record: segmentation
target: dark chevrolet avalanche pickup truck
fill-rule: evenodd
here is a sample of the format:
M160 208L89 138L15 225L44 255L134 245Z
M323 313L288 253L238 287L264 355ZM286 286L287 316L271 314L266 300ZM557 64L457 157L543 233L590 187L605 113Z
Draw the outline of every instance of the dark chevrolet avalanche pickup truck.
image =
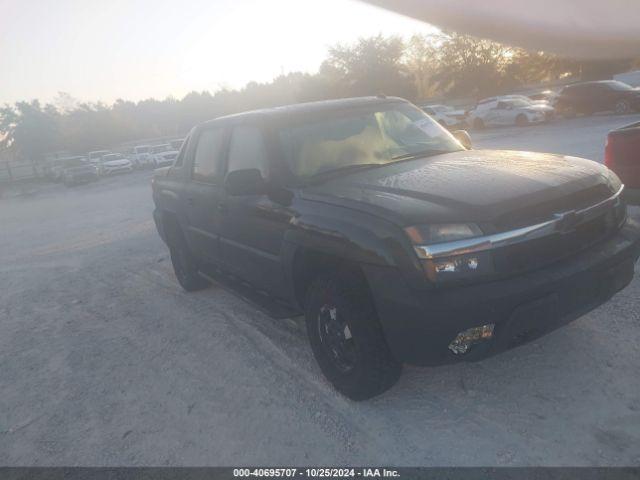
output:
M158 170L153 177L154 216L159 233L168 246L177 278L186 291L204 288L212 279L235 291L278 318L304 313L310 345L323 373L340 392L353 399L365 399L385 391L398 379L402 364L434 365L461 360L477 360L531 340L571 321L602 304L631 281L640 249L640 224L627 217L620 179L603 165L579 158L526 152L470 150L463 132L449 133L418 108L399 98L372 97L303 104L244 113L208 121L192 130L173 166Z

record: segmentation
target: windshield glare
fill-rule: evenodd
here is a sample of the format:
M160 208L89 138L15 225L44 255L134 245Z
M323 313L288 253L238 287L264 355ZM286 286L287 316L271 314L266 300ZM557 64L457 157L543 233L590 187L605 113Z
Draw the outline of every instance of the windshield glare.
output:
M463 149L451 134L419 109L409 104L376 105L369 110L360 110L352 113L338 112L330 117L308 121L297 121L295 125L284 128L279 133L288 166L296 177L304 179L326 172L362 164L363 165L387 164L413 154L429 155L438 153L458 151Z

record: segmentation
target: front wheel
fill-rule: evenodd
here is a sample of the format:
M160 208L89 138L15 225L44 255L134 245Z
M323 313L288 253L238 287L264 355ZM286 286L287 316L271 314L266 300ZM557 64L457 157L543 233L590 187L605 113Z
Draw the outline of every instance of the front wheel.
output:
M178 281L185 291L189 292L201 290L207 287L210 283L198 274L198 262L191 252L183 238L180 237L174 241L174 245L170 245L170 255L175 274Z
M320 275L312 284L307 293L305 308L305 314L308 337L315 357L323 373L338 391L353 400L365 400L380 394L392 387L400 376L402 365L393 356L386 342L372 301L367 287L362 279L356 274L348 272Z
M627 114L631 113L633 109L632 108L630 103L626 100L619 100L615 105L615 113L620 115L623 114Z
M521 127L526 126L529 124L529 121L526 115L522 114L519 114L516 118L515 122L517 126Z

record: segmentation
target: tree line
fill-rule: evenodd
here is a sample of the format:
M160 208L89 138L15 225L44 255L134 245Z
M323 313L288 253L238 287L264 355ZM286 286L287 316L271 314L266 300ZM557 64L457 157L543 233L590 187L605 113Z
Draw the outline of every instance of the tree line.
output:
M376 36L359 40L353 44L332 46L316 74L296 72L282 75L267 83L250 82L242 89L224 89L213 92L191 92L181 99L170 97L163 100L149 99L135 102L119 99L111 105L79 102L67 93L60 93L52 103L43 104L37 100L17 102L0 108L0 150L17 159L39 162L50 152L63 151L79 154L95 149L108 148L139 139L183 135L200 122L217 117L246 110L314 100L378 94L395 95L414 101L436 97L460 97L476 99L505 92L521 85L555 81L568 78L585 79L609 78L612 74L630 69L637 60L586 62L562 58L543 52L531 52L490 41L452 33L440 33L408 38Z

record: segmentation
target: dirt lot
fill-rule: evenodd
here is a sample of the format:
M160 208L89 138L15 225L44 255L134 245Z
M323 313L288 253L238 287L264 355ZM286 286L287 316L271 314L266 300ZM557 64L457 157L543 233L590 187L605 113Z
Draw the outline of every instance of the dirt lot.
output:
M167 251L154 230L148 171L69 189L57 185L26 195L0 200L0 465L191 465L284 464L495 465L640 465L640 278L604 306L568 326L533 343L480 363L431 368L407 367L396 388L369 402L353 403L335 393L321 375L313 359L299 319L274 321L217 287L194 294L184 294L174 279ZM605 131L640 118L600 116L529 128L492 130L473 135L477 146L553 151L601 159Z

